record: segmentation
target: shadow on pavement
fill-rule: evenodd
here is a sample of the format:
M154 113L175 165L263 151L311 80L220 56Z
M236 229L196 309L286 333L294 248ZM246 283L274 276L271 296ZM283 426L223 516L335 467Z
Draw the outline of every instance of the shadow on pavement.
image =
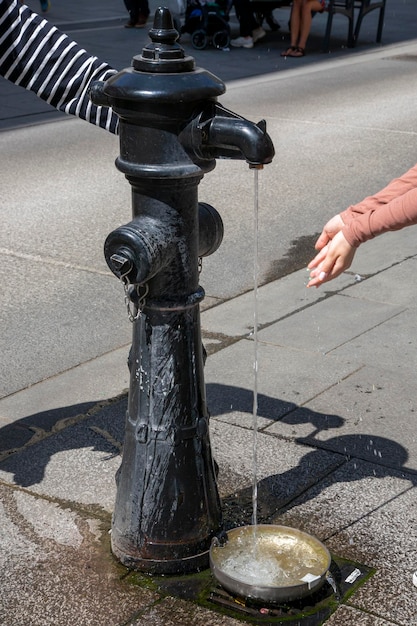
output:
M107 469L113 476L123 441L127 400L125 396L109 401L75 405L32 415L0 430L2 445L0 471L11 474L16 485L26 488L41 484L44 479L47 467L53 456L59 453L68 453L68 457L60 455L63 483L60 488L65 495L65 480L78 480L77 488L82 487L84 480L88 483L95 466L100 473L108 460L114 460ZM394 441L374 435L348 434L321 441L315 438L316 434L326 429L343 427L344 419L336 415L326 415L292 405L281 400L260 394L258 415L262 417L280 416L277 420L295 426L310 423L316 431L308 438L293 438L292 442L305 446L305 451L298 464L287 471L272 474L260 480L258 486L259 521L266 521L279 512L290 508L296 498L306 500L316 497L324 486L322 479L329 476L349 462L356 461L359 469L343 473L343 482L361 480L365 477L380 478L400 474L408 457L407 451ZM210 383L207 390L212 417L234 412L252 413L252 393L246 389ZM229 524L249 522L252 511L252 485L228 494L222 499ZM85 461L78 454L83 448L88 455L96 452L105 453L92 456L93 462L84 467ZM234 476L222 478L222 472L227 472L227 468L220 468L220 483L232 484ZM409 480L417 486L417 477L405 470ZM381 451L381 455L375 456L375 450ZM268 459L269 464L274 464L274 459ZM279 458L275 465L279 469ZM330 451L332 456L325 456Z

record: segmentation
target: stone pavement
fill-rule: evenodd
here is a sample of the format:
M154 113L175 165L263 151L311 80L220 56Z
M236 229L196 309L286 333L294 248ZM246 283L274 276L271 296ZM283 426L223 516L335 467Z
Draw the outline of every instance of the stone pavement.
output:
M260 520L299 528L320 538L334 555L372 570L373 575L340 604L325 624L331 626L417 626L417 591L411 580L417 565L417 466L415 374L417 357L415 325L417 294L415 229L411 228L379 238L362 247L350 271L319 290L306 290L307 274L305 268L263 285L258 291L258 467ZM239 626L241 620L190 600L179 585L170 591L137 577L115 561L109 551L109 533L115 494L114 476L120 462L128 381L126 362L128 347L121 347L0 399L0 484L0 623L9 626L66 626L181 625ZM249 523L251 512L253 417L252 413L255 351L252 331L255 300L251 291L202 311L203 338L209 354L205 370L213 452L219 466L219 485L227 524Z
M259 521L297 527L321 539L334 555L376 570L373 576L339 607L326 623L333 625L417 625L417 591L411 580L417 565L417 472L415 376L416 360L415 320L417 295L415 234L411 228L371 242L349 273L324 289L306 290L307 271L301 270L258 289L258 439ZM0 413L10 423L2 428L0 465L1 581L0 621L8 626L162 624L238 625L239 621L154 587L137 586L135 577L111 558L109 546L110 519L115 495L115 473L120 461L126 405L126 351L122 349L0 400ZM219 486L229 524L249 523L251 512L254 342L252 336L254 293L248 293L202 313L203 338L210 355L205 369L213 451L220 467ZM98 379L104 401L98 401L90 381Z

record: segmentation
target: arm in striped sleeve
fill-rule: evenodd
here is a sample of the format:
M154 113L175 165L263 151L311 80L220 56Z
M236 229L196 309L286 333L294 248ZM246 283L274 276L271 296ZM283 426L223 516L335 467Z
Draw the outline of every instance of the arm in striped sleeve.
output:
M91 83L97 80L103 81L117 72L109 65L90 55L69 37L17 0L0 0L0 74L12 82L34 92L40 98L55 108L67 114L76 116L116 134L118 130L118 117L110 108L91 104L88 92Z

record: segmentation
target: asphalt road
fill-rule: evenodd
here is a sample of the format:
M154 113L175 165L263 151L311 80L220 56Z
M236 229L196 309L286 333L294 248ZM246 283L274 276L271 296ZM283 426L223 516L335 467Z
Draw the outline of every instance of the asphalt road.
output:
M228 85L232 81L302 68L331 59L354 58L366 52L372 52L381 47L375 40L379 14L378 10L370 12L363 21L356 47L348 49L346 43L348 22L343 15L334 15L331 38L331 48L329 53L322 53L322 45L328 14L317 14L313 19L306 56L301 59L287 59L280 56L281 50L288 48L289 38L288 23L289 7L275 10L273 15L282 28L272 33L265 22L266 36L258 42L253 49L246 50L232 48L227 51L218 51L211 44L202 50L196 50L191 44L189 34L183 34L180 40L187 54L192 55L197 65L216 74ZM151 15L145 29L127 29L122 28L128 17L122 0L91 0L87 3L80 0L52 0L50 10L46 15L47 19L74 39L89 52L120 69L130 65L132 57L140 53L144 45L149 43L148 31L152 24L152 17L156 9L161 3L156 0L149 0ZM9 83L0 77L0 130L62 118L63 114L58 113L31 93ZM387 0L382 41L382 46L389 46L415 39L416 11L415 0ZM183 24L186 0L169 0L163 4L171 10L177 24ZM230 24L232 36L238 35L238 23L232 7L230 15ZM27 4L35 11L39 11L39 0L27 0Z
M2 397L129 343L131 328L124 310L123 288L108 271L103 258L102 245L109 231L130 219L130 188L113 164L118 152L118 139L80 121L60 118L47 124L28 126L0 132L0 153L2 157L0 212L0 273L1 295L0 393ZM221 103L252 120L265 118L276 149L275 161L259 173L259 262L261 282L267 282L304 265L313 252L313 241L326 218L380 187L415 163L417 123L415 111L416 95L417 43L379 48L309 64L296 69L230 82ZM220 160L215 170L204 178L200 186L200 199L216 207L224 220L225 238L216 254L204 260L201 282L207 293L207 306L236 296L253 288L254 175L243 162Z

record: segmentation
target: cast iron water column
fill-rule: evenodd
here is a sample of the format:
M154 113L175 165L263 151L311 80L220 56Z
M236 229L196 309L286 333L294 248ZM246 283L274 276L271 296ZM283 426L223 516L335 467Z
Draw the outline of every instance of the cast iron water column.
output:
M95 103L110 105L120 117L120 154L115 164L132 186L133 220L110 234L105 243L105 257L110 268L125 284L133 327L133 340L129 360L131 376L122 463L117 478L117 495L113 517L111 541L113 553L128 567L154 573L184 573L207 567L211 540L222 528L221 508L210 444L204 380L199 308L205 292L199 285L199 259L215 251L221 243L223 232L221 217L213 207L198 202L198 185L203 176L214 168L218 157L244 159L255 168L272 160L275 150L262 122L256 125L225 109L216 101L226 88L216 76L196 66L176 41L178 36L167 8L156 10L153 28L149 32L151 42L132 61L132 65L106 81L93 85L92 98Z

